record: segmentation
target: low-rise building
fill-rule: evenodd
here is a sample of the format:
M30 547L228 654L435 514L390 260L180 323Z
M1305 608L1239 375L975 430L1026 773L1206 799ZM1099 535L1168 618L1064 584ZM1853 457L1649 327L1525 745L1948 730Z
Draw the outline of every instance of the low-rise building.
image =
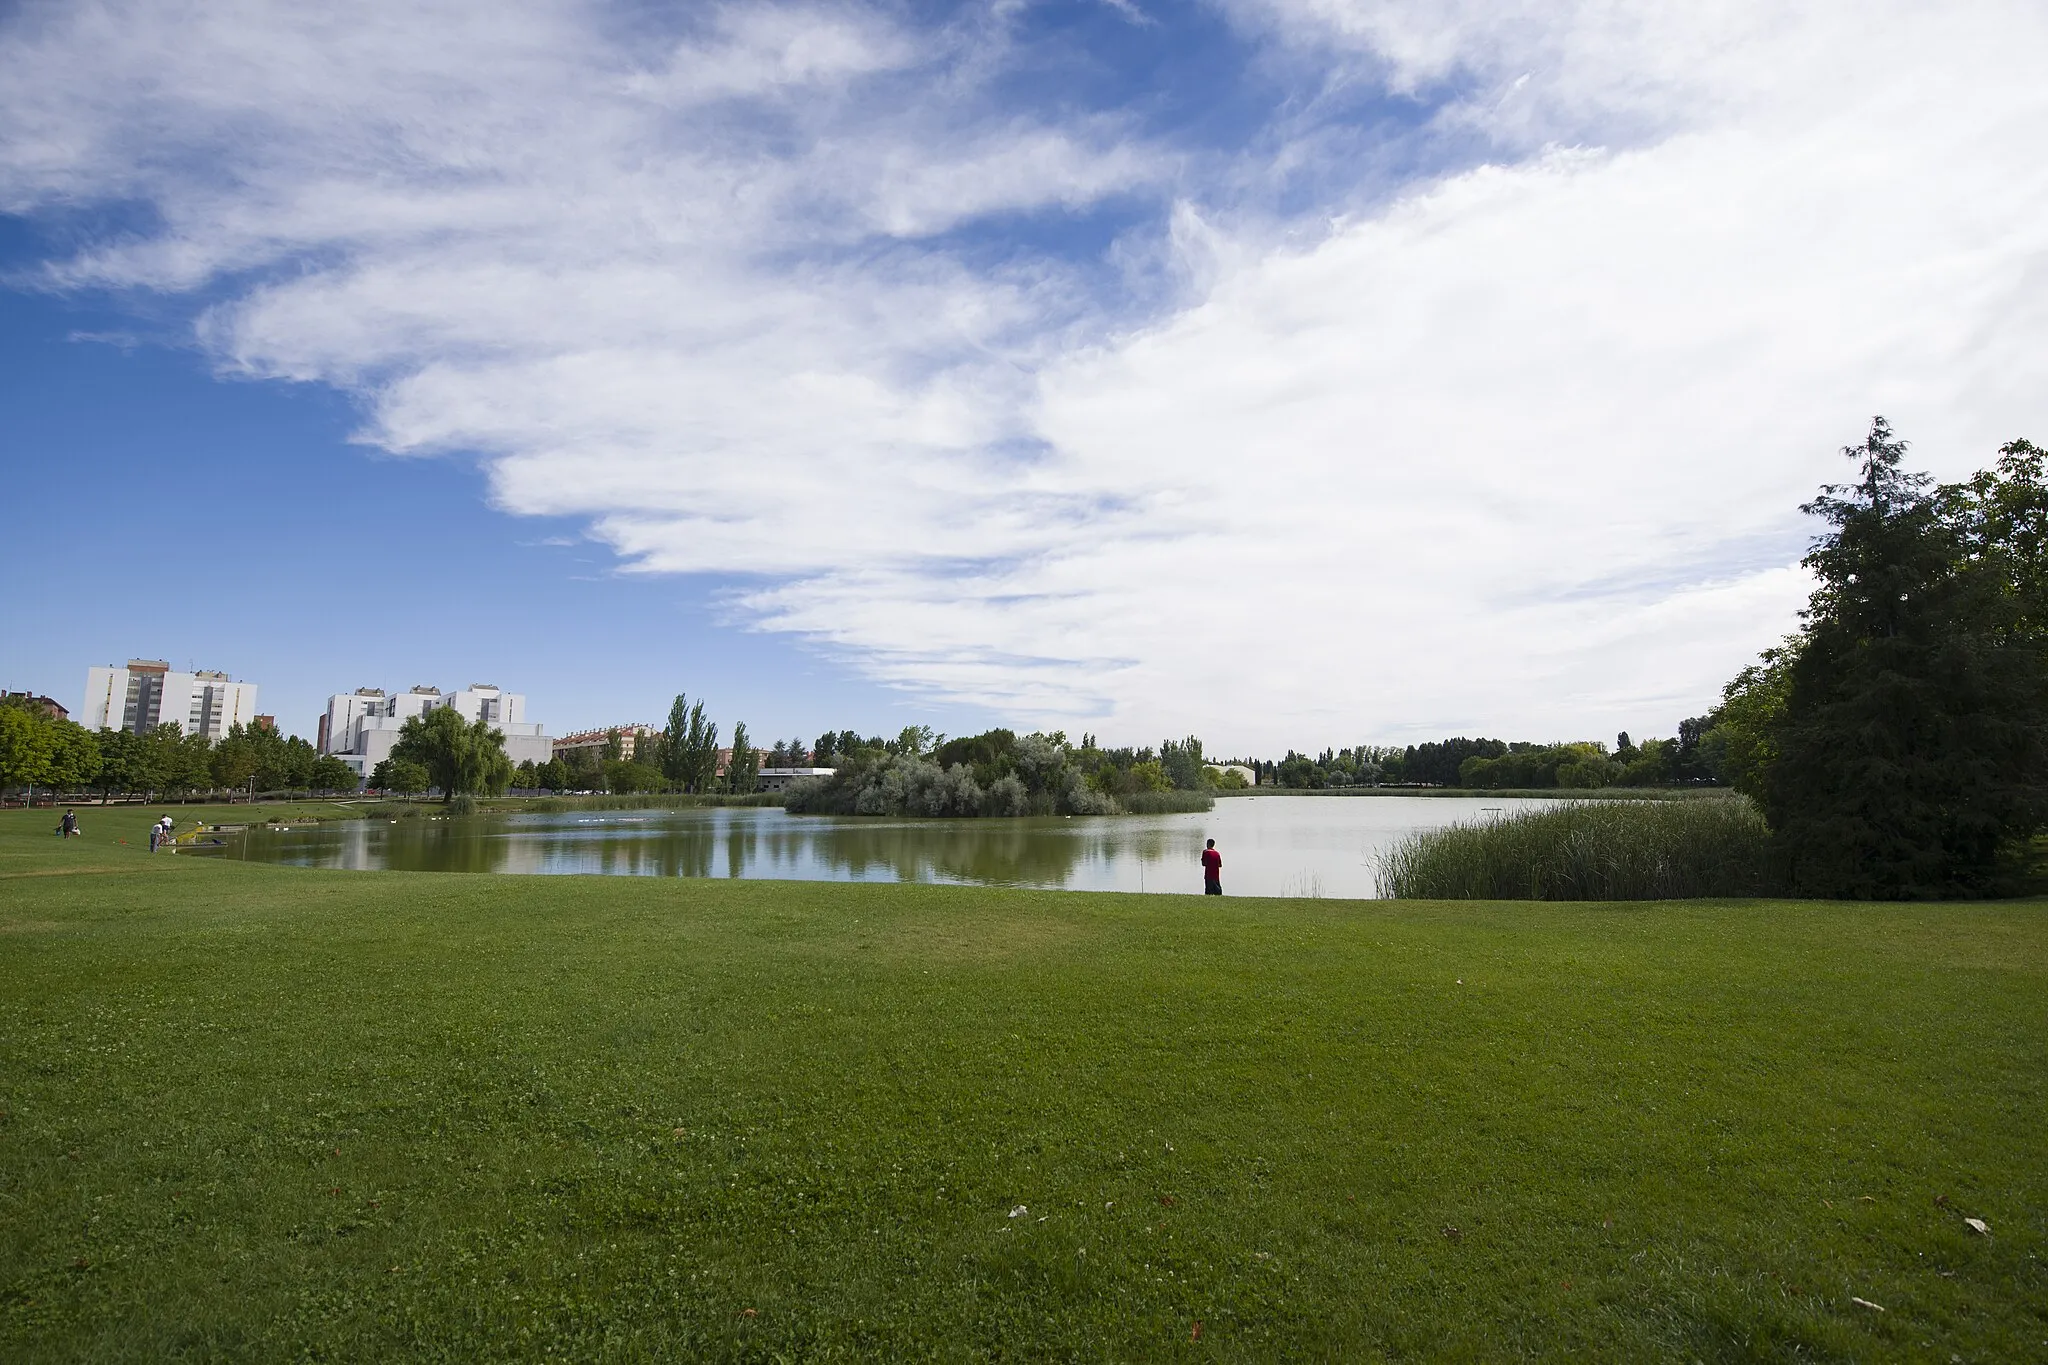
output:
M232 679L224 672L202 670L187 672L172 670L165 660L130 659L125 666L90 667L79 722L89 730L118 729L142 735L165 723L177 725L183 732L217 740L235 726L252 724L256 716L257 684Z
M808 778L828 778L835 774L837 768L823 767L764 767L757 772L756 789L765 792L778 792L786 790L794 782Z
M4 700L25 705L39 711L47 717L54 720L65 720L69 718L69 710L52 697L24 692L4 692Z
M650 725L631 723L622 725L583 730L552 740L552 756L562 758L583 751L602 751L614 730L619 734L622 760L633 761L637 754L643 762L655 762L655 751L663 732Z

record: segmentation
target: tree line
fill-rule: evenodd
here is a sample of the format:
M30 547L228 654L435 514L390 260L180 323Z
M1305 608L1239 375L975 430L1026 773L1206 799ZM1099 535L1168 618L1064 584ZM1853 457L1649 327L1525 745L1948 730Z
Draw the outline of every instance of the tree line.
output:
M0 788L98 793L103 801L119 796L183 798L217 791L310 792L354 791L359 783L354 770L337 758L319 755L309 742L297 736L285 737L268 725L236 725L216 741L202 734L186 734L177 723L165 723L143 733L109 729L93 732L26 699L10 698L0 704Z
M1681 721L1675 739L1646 738L1638 744L1622 731L1611 749L1604 741L1538 742L1459 737L1402 747L1363 745L1340 750L1328 749L1313 757L1290 750L1282 761L1253 763L1261 781L1288 788L1310 790L1362 786L1412 785L1477 789L1578 789L1713 785L1728 780L1724 740L1710 738L1714 722L1710 716Z

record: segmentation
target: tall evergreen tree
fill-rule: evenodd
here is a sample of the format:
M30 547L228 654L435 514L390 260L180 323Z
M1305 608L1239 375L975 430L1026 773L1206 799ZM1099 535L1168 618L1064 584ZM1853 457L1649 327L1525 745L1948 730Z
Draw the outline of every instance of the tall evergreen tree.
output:
M672 704L658 750L657 764L671 785L680 790L687 789L689 775L686 750L689 704L685 694L678 693Z
M1979 571L1925 476L1902 469L1905 448L1880 417L1863 445L1843 452L1859 463L1856 483L1829 486L1803 509L1832 525L1803 561L1820 581L1807 610L1805 639L1789 663L1783 709L1774 726L1775 754L1761 783L1764 810L1793 888L1806 894L1868 898L1909 898L1992 893L2000 887L2001 856L2039 825L2048 794L2048 710L2039 653L2011 630L2014 609L1993 575Z
M735 793L744 794L753 792L757 785L759 762L744 722L737 722L732 733L732 757L728 765L727 778L728 789Z

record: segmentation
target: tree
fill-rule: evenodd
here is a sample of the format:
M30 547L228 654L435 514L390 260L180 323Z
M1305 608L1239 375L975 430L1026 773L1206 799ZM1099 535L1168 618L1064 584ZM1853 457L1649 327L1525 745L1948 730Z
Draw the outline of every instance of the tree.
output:
M416 762L395 758L388 758L377 763L370 774L368 785L380 791L406 795L415 795L427 790L433 780L427 768Z
M425 767L432 785L441 789L444 804L458 794L494 794L504 791L513 770L503 748L503 734L481 717L468 724L450 707L438 707L423 715L407 719L390 756Z
M727 784L730 791L741 794L752 793L756 788L760 757L754 750L744 722L736 722L732 736L732 756L727 768Z
M1711 724L1697 741L1702 762L1716 779L1761 803L1764 799L1766 778L1777 757L1779 728L1783 720L1791 679L1791 664L1804 644L1802 637L1792 636L1780 646L1764 651L1759 662L1743 669L1724 687L1722 703L1710 716Z
M673 700L658 750L658 763L664 774L677 789L687 789L691 765L688 749L690 716L690 706L686 694L678 693Z
M14 699L0 705L0 787L26 787L32 797L35 786L50 784L57 743L54 728L41 710Z
M538 766L535 776L535 785L544 790L559 792L569 789L570 777L568 767L560 758L552 758L547 762Z
M245 725L234 725L212 750L210 765L212 780L215 786L233 789L241 788L250 782L259 764L258 742Z
M108 729L95 736L101 756L101 767L95 784L106 801L116 792L126 793L152 790L160 785L160 779L151 766L152 752L146 739L129 731Z
M1203 763L1202 742L1198 737L1191 735L1179 742L1167 741L1162 744L1160 752L1160 763L1175 787L1186 790L1196 790L1204 785L1202 774Z
M664 774L652 764L621 759L605 764L605 778L608 789L616 794L658 791L665 781Z
M1941 514L1949 500L1930 492L1928 477L1901 468L1906 447L1879 417L1862 446L1844 449L1859 465L1855 484L1828 486L1803 510L1831 524L1803 561L1820 582L1807 607L1804 643L1790 662L1783 714L1773 729L1777 752L1762 782L1764 811L1793 887L1808 894L1880 899L1984 893L2000 889L2001 858L2037 829L2048 806L2048 699L2039 650L2029 641L2022 600L1999 570L1970 559L1969 533Z
M212 744L204 734L181 734L175 725L160 726L149 739L156 752L160 783L167 792L186 793L197 790L209 790L213 785Z
M359 780L353 767L338 757L327 755L316 759L308 775L308 785L316 791L354 791L358 788Z
M622 732L614 726L606 731L602 752L603 762L607 765L623 760L624 754Z
M684 791L707 792L716 780L718 738L718 726L706 720L701 699L685 708L685 697L679 693L670 714L670 743L664 773Z
M2048 453L2021 439L2001 448L1995 469L1981 472L1961 484L1943 487L1938 494L1944 517L1960 539L1964 562L1989 581L1985 589L1999 596L2005 615L1999 626L2012 638L2038 644L2048 639L2048 478L2043 475Z

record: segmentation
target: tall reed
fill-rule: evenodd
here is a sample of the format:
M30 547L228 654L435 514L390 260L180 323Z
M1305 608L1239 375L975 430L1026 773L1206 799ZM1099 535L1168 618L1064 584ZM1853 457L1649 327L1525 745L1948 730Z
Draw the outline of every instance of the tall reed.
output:
M1756 896L1776 893L1768 831L1757 808L1745 798L1672 802L1579 801L1411 834L1382 856L1376 875L1380 896L1410 899L1634 900Z
M1173 789L1162 791L1148 791L1120 795L1115 798L1117 803L1127 814L1154 814L1204 812L1214 809L1214 795L1206 791Z

